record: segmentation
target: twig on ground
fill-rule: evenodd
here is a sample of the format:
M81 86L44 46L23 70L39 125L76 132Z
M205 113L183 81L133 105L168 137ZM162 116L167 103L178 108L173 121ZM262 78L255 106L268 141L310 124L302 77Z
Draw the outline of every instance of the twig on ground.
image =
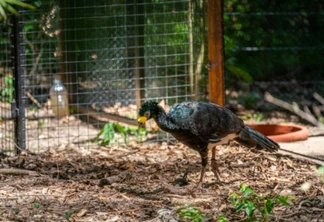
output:
M315 92L313 95L313 97L319 101L320 103L324 105L324 98L319 95L319 94Z
M37 172L28 170L21 169L9 168L4 168L0 169L0 174L4 174L19 175L27 175L36 176L38 175Z
M307 106L302 107L304 108L305 113L310 114L308 115L312 115L311 111L310 110Z
M318 106L317 106L314 104L313 103L312 109L315 115L319 118L321 118L322 117L321 112L321 111Z
M281 100L274 97L268 92L266 92L264 96L265 100L273 104L288 110L294 113L304 119L316 126L321 127L319 128L324 128L324 125L320 122L312 115L303 111L297 107L293 105Z

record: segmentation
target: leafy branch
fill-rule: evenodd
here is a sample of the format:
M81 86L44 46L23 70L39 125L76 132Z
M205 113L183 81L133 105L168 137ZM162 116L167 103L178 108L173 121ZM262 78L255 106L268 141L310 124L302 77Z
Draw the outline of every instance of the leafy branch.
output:
M145 129L136 127L125 127L117 123L112 122L110 123L106 123L102 129L99 132L94 140L95 142L101 144L99 145L105 146L109 144L115 137L115 131L119 132L124 141L125 144L129 143L128 138L129 134L136 136L137 139L140 139L144 137L146 133ZM103 137L100 141L101 136L103 136Z
M36 7L30 4L22 2L19 0L0 0L0 20L4 19L5 21L7 18L7 14L8 12L13 14L17 16L18 15L18 11L12 6L14 5L19 6L24 8L28 8L35 11Z

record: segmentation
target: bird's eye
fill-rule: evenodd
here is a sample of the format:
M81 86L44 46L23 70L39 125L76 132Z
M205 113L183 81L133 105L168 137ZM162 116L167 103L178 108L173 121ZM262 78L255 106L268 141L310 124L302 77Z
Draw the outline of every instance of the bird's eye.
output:
M147 118L149 118L150 114L150 112L148 111L146 112L145 112L144 116Z

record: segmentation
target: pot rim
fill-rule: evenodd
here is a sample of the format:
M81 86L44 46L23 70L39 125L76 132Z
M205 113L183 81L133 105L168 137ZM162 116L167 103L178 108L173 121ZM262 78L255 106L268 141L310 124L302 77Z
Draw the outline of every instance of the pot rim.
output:
M251 127L255 126L259 127L263 127L267 126L267 127L271 126L276 127L289 127L296 128L299 130L291 132L282 134L274 135L265 135L269 138L275 141L276 142L291 142L296 141L307 140L309 133L308 129L305 127L300 125L288 123L289 124L246 124L246 125Z

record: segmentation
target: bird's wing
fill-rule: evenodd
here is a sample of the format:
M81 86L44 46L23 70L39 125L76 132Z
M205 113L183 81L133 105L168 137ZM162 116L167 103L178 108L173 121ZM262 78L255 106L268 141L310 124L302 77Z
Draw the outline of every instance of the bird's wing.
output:
M244 125L243 121L229 110L212 103L204 102L191 101L178 104L172 107L168 114L171 118L174 123L184 130L188 130L195 135L199 136L203 141L212 143L219 142L221 138L225 137L230 134L237 133L241 130Z
M191 119L192 113L193 112L192 105L188 102L185 102L181 103L173 105L167 115L169 116L171 122L178 127L178 130L190 130L192 124L194 124L193 119L192 117Z

